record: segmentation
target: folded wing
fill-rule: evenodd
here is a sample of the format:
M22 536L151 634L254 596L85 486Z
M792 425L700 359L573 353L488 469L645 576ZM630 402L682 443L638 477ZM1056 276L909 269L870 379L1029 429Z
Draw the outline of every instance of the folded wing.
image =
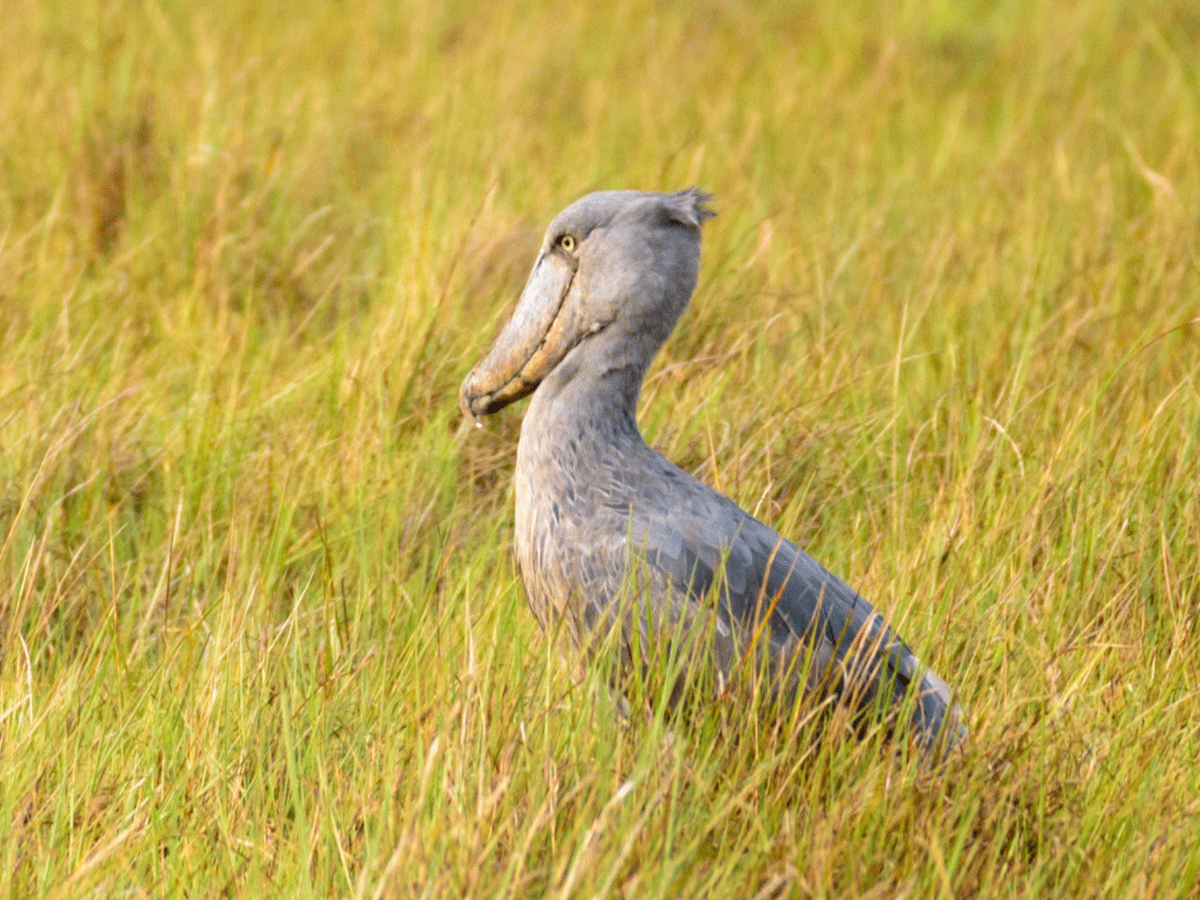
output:
M680 487L653 503L632 503L630 535L637 555L644 554L645 564L686 594L691 605L716 602L723 622L747 640L769 640L772 654L781 659L807 647L817 654L809 666L809 684L820 679L860 706L875 700L881 687L890 691L895 705L915 689L913 733L924 746L932 747L940 738L953 745L963 733L948 685L922 665L866 599L796 546L715 491L663 460L672 471L655 483Z

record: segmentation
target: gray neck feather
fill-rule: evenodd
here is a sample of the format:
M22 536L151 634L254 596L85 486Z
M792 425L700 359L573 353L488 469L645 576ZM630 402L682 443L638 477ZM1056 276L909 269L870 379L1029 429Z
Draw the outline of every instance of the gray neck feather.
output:
M590 336L574 347L536 390L522 427L523 436L527 429L542 438L591 430L604 430L616 438L633 438L642 443L636 423L636 407L645 373L661 342L655 335L642 331L631 333L630 329L612 326Z

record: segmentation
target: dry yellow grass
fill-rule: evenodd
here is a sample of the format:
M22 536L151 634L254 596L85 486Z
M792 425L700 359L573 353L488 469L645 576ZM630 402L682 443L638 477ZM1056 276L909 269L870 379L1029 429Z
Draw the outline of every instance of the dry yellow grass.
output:
M826 3L550 4L191 4L8 1L0 21L0 820L0 891L4 896L1171 897L1197 893L1200 546L1200 271L1200 19L1189 0L1125 4ZM478 433L460 428L456 387L517 296L544 222L574 197L597 187L678 188L698 182L717 194L696 301L647 382L642 422L652 442L794 538L888 611L913 646L962 691L973 735L956 767L932 782L880 740L826 741L714 715L683 729L650 714L621 725L600 679L564 671L526 611L510 560L510 476L520 408Z

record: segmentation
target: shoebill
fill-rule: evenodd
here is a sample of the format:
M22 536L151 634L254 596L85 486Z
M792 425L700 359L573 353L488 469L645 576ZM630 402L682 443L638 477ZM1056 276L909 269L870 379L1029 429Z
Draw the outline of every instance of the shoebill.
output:
M521 427L515 474L515 548L520 574L531 609L544 630L560 624L585 652L604 634L616 630L624 664L647 659L648 647L688 642L686 666L704 665L716 686L746 679L746 671L764 673L773 696L786 700L803 690L861 709L889 709L893 730L907 733L923 751L945 752L965 735L949 686L924 666L863 597L783 536L648 446L636 426L636 408L645 373L689 302L697 281L702 224L711 216L706 193L693 189L671 193L606 191L589 194L568 206L550 224L519 303L491 350L472 370L460 388L463 413L477 420L533 393Z

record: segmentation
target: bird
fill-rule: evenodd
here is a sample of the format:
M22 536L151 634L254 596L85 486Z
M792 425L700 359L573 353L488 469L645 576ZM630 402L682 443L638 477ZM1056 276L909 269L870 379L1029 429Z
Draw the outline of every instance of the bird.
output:
M765 673L772 695L786 699L811 694L852 705L859 719L871 708L886 710L893 721L905 708L908 719L888 726L909 736L922 754L943 756L965 738L962 713L948 684L921 663L866 599L785 537L647 445L637 425L636 410L646 371L691 301L698 279L702 225L712 217L713 197L697 187L673 192L597 191L574 201L552 220L511 318L460 386L460 407L474 422L532 394L521 424L515 464L515 557L528 604L543 631L561 627L586 658L603 635L618 632L623 667L645 660L650 647L680 645L685 668L702 667L719 689L725 690L748 669Z

